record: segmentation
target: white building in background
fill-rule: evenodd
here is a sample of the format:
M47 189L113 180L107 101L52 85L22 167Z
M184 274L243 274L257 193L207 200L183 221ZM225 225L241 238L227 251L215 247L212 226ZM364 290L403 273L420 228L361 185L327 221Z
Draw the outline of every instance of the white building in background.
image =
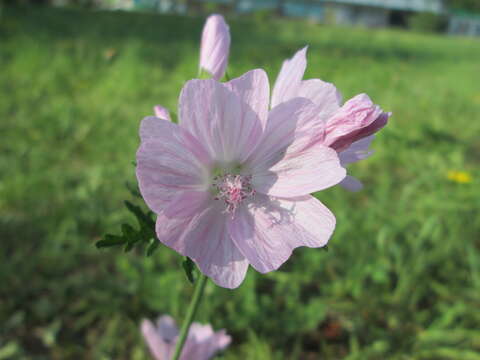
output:
M190 5L199 5L207 3L213 3L221 6L226 9L240 13L247 13L265 10L271 10L286 16L306 18L319 22L346 25L357 25L369 27L384 27L392 25L406 25L408 16L417 13L426 12L446 16L449 12L447 6L447 0L96 0L101 8L120 9L128 10L133 9L152 10L164 13L186 13ZM467 13L454 13L449 15L448 34L461 35L480 36L480 16ZM52 0L60 2L69 0Z
M465 13L455 13L450 15L449 22L448 33L454 35L480 36L480 15L476 15Z
M231 0L209 0L209 2L220 3L224 4L229 3L233 5L238 12L249 12L267 9L275 10L287 16L300 17L304 17L316 20L320 22L325 22L350 25L361 25L371 27L379 27L388 25L395 21L396 17L401 23L401 18L417 12L429 12L439 14L446 12L445 0ZM201 2L204 0L197 0Z
M323 2L325 9L324 20L331 23L361 25L369 27L382 27L390 25L404 25L406 21L406 17L414 13L421 12L428 12L438 14L446 12L446 6L444 0L325 0Z

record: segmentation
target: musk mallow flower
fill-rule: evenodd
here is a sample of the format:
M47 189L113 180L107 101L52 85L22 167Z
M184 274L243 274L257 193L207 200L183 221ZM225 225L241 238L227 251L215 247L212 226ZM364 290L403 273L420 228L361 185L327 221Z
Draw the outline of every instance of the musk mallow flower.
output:
M224 76L227 65L231 40L229 28L222 15L214 14L208 17L204 26L201 38L200 57L200 62L199 64L200 70L206 70L214 79L219 80Z
M243 281L249 264L262 274L278 269L290 256L294 248L301 246L322 247L327 243L335 227L335 217L322 203L309 194L330 187L340 182L346 173L335 150L321 143L317 138L324 123L316 121L317 108L313 102L304 98L292 98L269 111L269 88L267 74L262 70L253 70L229 82L221 83L212 79L188 81L182 90L179 101L179 125L154 117L147 117L142 121L140 129L141 144L137 153L137 176L141 193L147 205L157 214L156 233L161 242L194 261L202 272L211 278L218 285L234 289Z
M204 325L197 323L192 323L189 329L188 335L179 360L207 360L213 357L217 353L225 349L231 343L231 337L227 335L225 330L214 332L210 324ZM141 331L144 338L152 355L155 360L170 360L173 355L179 332L177 327L173 318L167 315L163 315L157 319L156 323L152 323L150 320L144 319L141 324Z
M391 113L386 113L378 106L374 104L366 94L359 94L341 105L341 95L334 85L318 79L303 80L307 64L306 54L307 46L297 52L294 56L283 63L272 92L271 106L273 108L293 98L300 97L310 99L317 107L317 120L325 124L322 143L334 149L338 152L343 165L366 158L372 153L368 147L373 139L372 135L386 125ZM350 176L346 176L341 185L350 190L354 191L359 190L362 186L358 180Z

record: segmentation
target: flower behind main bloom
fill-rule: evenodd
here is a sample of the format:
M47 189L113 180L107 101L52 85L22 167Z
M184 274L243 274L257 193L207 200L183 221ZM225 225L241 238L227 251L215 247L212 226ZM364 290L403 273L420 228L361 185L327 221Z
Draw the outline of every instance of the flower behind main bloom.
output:
M214 80L190 80L184 85L179 100L179 125L156 117L147 117L142 122L140 130L141 144L137 153L137 176L141 193L148 206L157 214L156 231L159 240L183 255L192 258L203 273L220 286L234 289L243 281L249 264L258 271L264 273L278 269L290 256L295 247L324 247L335 228L335 217L322 203L308 194L336 185L345 177L345 171L335 150L315 140L318 133L324 132L323 123L316 121L316 105L306 98L293 98L269 111L269 91L268 78L263 70L253 70L227 83L220 83Z
M231 343L231 337L226 334L225 330L214 332L210 324L202 325L198 323L192 323L189 329L188 336L181 354L180 360L207 360L213 357L216 353L225 349ZM144 319L141 324L141 331L151 353L155 360L171 360L178 337L178 329L173 318L167 315L164 315L158 318L156 325L149 320Z
M297 52L291 59L285 60L277 77L273 91L271 105L273 109L292 98L301 97L309 99L317 106L317 121L325 124L324 133L319 134L318 141L338 151L342 166L367 158L374 152L368 150L374 134L386 125L391 113L386 113L378 106L374 104L366 94L360 94L347 101L341 107L341 95L334 85L318 79L302 80L306 69L307 61L306 56L307 46ZM358 180L351 176L347 176L340 184L346 188L353 191L361 189L362 185Z
M208 17L204 26L201 39L200 56L200 61L199 65L201 70L204 70L211 74L214 79L219 80L224 76L228 60L230 45L230 33L229 28L222 15L214 14Z

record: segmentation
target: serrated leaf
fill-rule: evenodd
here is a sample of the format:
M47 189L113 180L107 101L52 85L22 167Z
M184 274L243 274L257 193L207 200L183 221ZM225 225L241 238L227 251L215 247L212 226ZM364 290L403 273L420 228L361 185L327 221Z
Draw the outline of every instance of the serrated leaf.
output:
M138 241L137 237L137 233L130 224L123 223L121 227L123 236L125 238L130 242L135 241L133 242Z
M142 198L142 196L137 185L132 184L129 182L127 182L125 183L127 188L132 195L133 196L138 198Z
M124 250L124 252L128 252L132 250L135 243L136 242L128 242L125 247Z
M126 239L122 236L107 234L103 239L99 241L95 244L97 248L109 247L114 246L121 245L127 242L127 239Z
M184 270L189 281L193 284L195 281L195 279L193 273L195 269L195 265L193 261L188 257L187 256L183 262L182 261L182 266Z
M139 233L139 234L143 242L148 242L150 239L155 238L156 238L155 232L153 229L146 227L142 227Z
M155 228L155 222L146 214L143 211L139 206L135 205L130 202L126 200L124 202L128 210L133 213L139 223L140 227L146 226L153 229Z

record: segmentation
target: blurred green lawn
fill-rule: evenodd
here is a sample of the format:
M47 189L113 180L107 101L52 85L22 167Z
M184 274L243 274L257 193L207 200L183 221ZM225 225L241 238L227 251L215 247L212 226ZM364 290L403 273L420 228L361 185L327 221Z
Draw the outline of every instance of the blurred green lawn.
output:
M373 144L377 154L349 169L365 183L365 190L354 194L335 187L317 195L336 214L338 226L327 251L300 248L279 271L262 276L250 269L245 283L234 292L209 285L198 317L230 332L235 342L223 356L227 360L242 359L480 359L480 120L480 43L476 40L442 37L395 31L329 27L284 20L231 20L233 44L228 73L235 76L256 66L268 70L272 84L282 60L306 44L310 44L307 78L318 77L336 84L346 99L363 91L395 116ZM93 244L106 232L116 232L124 219L134 223L121 202L130 197L124 182L134 180L134 160L139 122L158 102L175 110L177 95L184 81L196 75L202 18L48 9L5 9L0 20L0 359L145 359L147 352L137 328L141 319L167 313L181 319L192 291L180 267L181 257L162 245L150 259L139 250L125 254L119 249L97 250ZM450 170L469 171L473 182L461 185L446 179Z

